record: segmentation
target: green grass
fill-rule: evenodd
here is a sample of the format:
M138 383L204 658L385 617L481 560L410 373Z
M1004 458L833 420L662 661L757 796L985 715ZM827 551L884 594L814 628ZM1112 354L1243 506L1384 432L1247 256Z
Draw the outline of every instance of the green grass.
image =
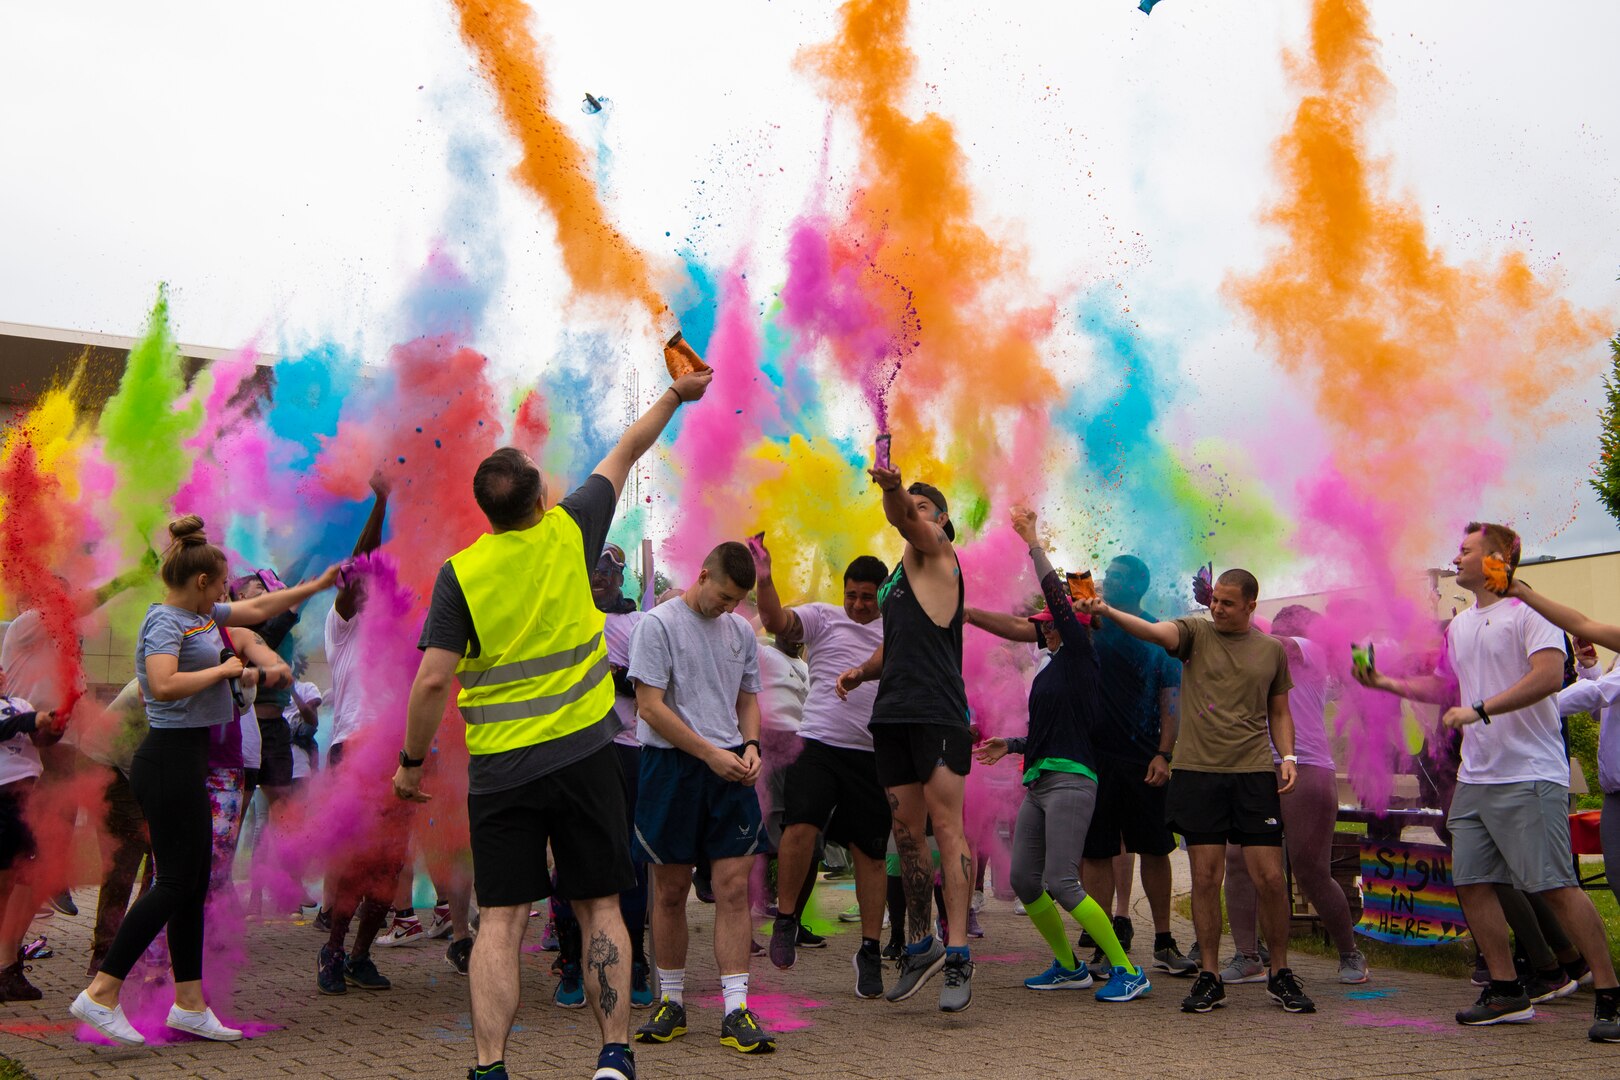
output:
M36 1078L19 1064L7 1057L0 1055L0 1080L36 1080Z

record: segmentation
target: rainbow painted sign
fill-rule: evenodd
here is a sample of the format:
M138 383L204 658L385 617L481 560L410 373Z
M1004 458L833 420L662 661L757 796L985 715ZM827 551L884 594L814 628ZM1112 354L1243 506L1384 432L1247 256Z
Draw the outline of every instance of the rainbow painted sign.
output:
M1468 932L1452 879L1450 850L1440 846L1396 842L1362 843L1360 851L1363 911L1355 931L1374 939L1402 945L1437 945L1467 937Z

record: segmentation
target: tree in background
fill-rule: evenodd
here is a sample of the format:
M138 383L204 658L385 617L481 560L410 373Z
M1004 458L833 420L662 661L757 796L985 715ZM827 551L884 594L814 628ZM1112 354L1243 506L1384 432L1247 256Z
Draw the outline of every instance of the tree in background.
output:
M1595 468L1595 477L1589 482L1611 517L1620 523L1620 333L1609 342L1613 359L1610 372L1604 379L1606 402L1600 413L1602 427L1600 435L1600 459Z

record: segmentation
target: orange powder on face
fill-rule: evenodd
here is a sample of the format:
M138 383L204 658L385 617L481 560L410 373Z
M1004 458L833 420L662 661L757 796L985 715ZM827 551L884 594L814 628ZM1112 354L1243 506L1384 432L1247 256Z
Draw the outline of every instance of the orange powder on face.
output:
M554 217L565 269L577 290L593 296L638 304L656 322L666 306L653 287L647 257L608 220L590 173L589 156L547 107L549 89L536 42L528 26L530 8L519 0L454 0L463 38L476 54L480 68L495 94L502 117L523 148L515 176L521 184L534 194Z

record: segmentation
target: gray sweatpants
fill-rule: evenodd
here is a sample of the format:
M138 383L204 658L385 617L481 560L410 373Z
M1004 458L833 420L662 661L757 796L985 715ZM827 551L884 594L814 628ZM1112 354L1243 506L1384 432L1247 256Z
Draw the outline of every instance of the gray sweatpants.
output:
M1019 900L1027 905L1039 898L1043 891L1050 893L1060 908L1071 912L1086 897L1079 878L1079 868L1085 839L1095 806L1098 785L1091 778L1075 773L1045 772L1028 789L1017 816L1012 847L1011 882Z

